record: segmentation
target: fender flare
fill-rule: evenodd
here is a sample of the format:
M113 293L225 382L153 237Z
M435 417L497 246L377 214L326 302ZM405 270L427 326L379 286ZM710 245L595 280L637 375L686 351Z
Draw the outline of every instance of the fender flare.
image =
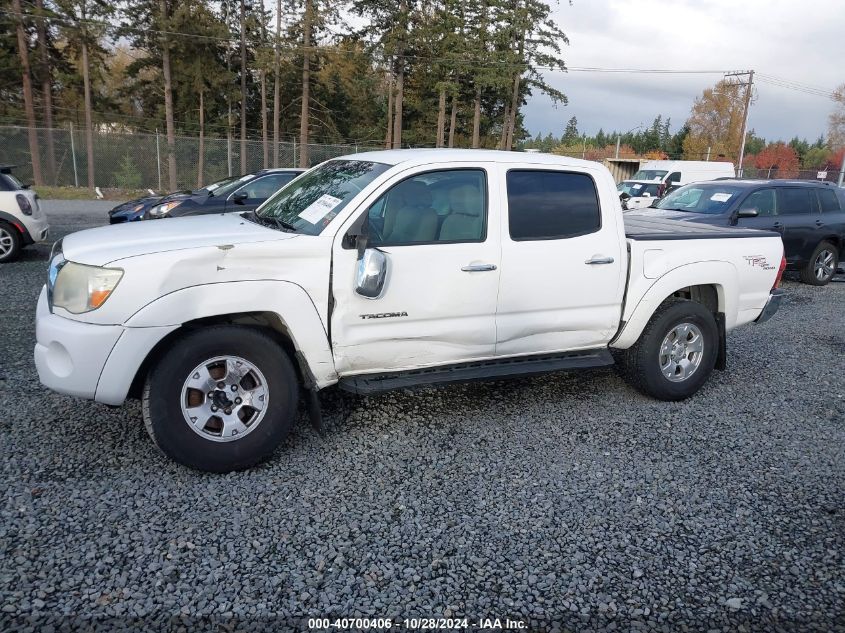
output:
M327 334L319 314L311 298L303 288L291 282L270 280L224 282L203 284L177 290L158 298L144 306L124 322L124 332L112 350L103 368L97 388L97 401L120 405L128 393L138 371L142 367L152 351L163 339L187 323L200 319L252 313L267 313L275 316L294 347L297 356L305 360L318 389L338 382Z
M655 280L629 312L617 336L609 345L614 348L626 349L632 346L639 338L657 308L668 298L680 290L691 286L710 285L716 288L718 299L718 312L725 314L725 329L730 330L736 324L738 307L735 302L738 295L737 271L733 264L722 261L690 262L671 270Z

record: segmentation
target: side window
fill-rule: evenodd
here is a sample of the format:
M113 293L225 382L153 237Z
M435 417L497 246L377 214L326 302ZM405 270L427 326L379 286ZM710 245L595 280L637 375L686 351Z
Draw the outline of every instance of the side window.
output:
M507 173L508 216L510 237L515 241L528 240L561 239L583 235L598 231L602 225L596 188L593 179L586 174L555 171L523 170L512 170Z
M672 183L679 183L681 179L681 173L679 172L673 172L666 178L666 182L671 184Z
M800 215L813 213L817 213L818 210L810 196L810 190L806 188L790 188L779 188L777 191L777 206L780 215Z
M258 178L247 184L234 193L246 193L249 199L264 199L268 198L294 178L294 174L276 174L265 176Z
M759 217L768 216L773 216L777 215L777 211L775 193L774 189L763 189L752 193L744 200L740 207L740 210L756 210Z
M479 169L457 169L423 173L401 181L380 197L367 211L372 245L389 246L457 242L483 242L486 236L487 188L485 171Z
M656 197L660 194L661 185L657 184L649 184L642 193L648 193L652 197Z
M822 213L833 213L841 211L840 203L836 194L832 189L818 189L817 194L819 203Z

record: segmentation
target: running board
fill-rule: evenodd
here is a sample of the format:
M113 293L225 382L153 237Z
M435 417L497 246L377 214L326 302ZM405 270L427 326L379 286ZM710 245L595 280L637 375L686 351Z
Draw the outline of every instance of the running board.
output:
M613 357L605 347L601 349L569 353L514 357L405 371L379 374L364 374L344 377L339 380L338 387L350 392L365 395L397 389L430 385L531 376L556 371L610 366L614 364Z

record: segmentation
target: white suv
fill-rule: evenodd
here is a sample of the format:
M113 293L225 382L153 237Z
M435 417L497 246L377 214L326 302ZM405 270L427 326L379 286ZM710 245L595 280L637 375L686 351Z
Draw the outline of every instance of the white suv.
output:
M45 214L41 211L36 194L25 186L11 174L12 166L0 165L0 264L9 262L17 258L22 248L47 239L49 227Z

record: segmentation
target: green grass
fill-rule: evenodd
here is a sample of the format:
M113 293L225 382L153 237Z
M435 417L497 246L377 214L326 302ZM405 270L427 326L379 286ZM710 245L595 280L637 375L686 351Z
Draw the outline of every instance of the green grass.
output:
M88 188L78 187L37 186L33 188L41 199L68 200L89 200L96 199L96 194ZM100 188L105 200L122 201L149 195L146 189L138 190L128 190L112 188Z

